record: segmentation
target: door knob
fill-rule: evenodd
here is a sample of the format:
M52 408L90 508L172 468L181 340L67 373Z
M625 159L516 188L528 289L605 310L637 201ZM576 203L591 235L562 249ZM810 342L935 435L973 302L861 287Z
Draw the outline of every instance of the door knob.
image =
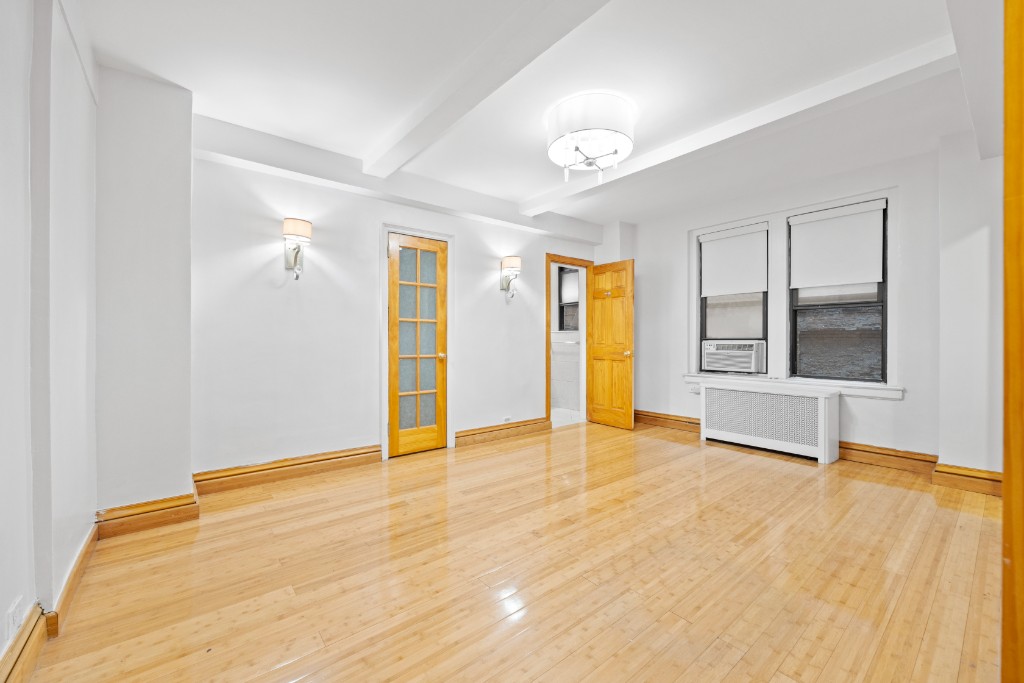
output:
M444 353L439 353L438 355L438 359L443 361L444 360L446 359L446 354Z
M632 356L632 352L627 350L628 351L624 351L624 356L626 357L630 357Z

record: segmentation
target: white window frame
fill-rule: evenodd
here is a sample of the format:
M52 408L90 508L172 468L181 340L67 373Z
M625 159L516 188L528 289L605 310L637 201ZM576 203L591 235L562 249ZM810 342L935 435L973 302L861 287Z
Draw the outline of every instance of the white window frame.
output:
M899 189L892 187L804 206L789 208L748 218L691 230L687 237L690 297L688 302L689 344L688 373L683 377L688 384L697 385L703 382L727 379L722 373L701 373L700 368L700 236L732 230L738 235L763 229L766 223L768 231L768 316L767 373L763 375L736 375L744 381L786 382L795 385L839 390L842 396L887 400L902 400L905 392L899 381L898 357L900 312L899 299L901 269L899 258L901 207ZM789 217L879 199L887 199L886 248L887 275L886 366L887 383L850 380L826 380L791 377L789 364L791 336L789 277Z

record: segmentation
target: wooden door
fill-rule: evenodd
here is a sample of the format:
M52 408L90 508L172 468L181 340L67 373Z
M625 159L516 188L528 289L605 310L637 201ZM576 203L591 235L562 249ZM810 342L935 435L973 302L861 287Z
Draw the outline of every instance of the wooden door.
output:
M1002 681L1024 681L1024 416L1024 279L1024 132L1024 5L1018 0L1008 0L1005 4L1005 55L1004 224L1004 444L1003 505Z
M633 398L633 326L634 317L633 286L634 280L633 259L594 267L588 312L587 408L589 421L632 430L634 425Z
M399 455L446 447L446 326L447 242L391 233L389 237L389 334L389 456Z

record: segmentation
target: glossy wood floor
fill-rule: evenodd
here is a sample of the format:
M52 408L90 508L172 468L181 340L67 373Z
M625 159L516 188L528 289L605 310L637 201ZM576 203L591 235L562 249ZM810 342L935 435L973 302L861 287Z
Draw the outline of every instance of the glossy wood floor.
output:
M574 680L941 681L997 681L999 656L1001 500L937 486L909 473L845 461L823 468L810 461L700 443L692 434L641 425L633 433L594 425L573 425L549 433L396 459L390 462L203 497L201 520L101 541L82 581L65 633L45 646L34 681L183 681Z

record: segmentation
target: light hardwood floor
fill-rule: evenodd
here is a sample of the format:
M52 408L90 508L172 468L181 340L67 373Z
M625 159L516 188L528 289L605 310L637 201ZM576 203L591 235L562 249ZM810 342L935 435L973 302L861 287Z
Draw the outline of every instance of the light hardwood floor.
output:
M695 434L641 425L633 433L595 425L573 425L549 432L203 496L201 520L100 541L85 573L63 635L46 645L33 681L178 681L574 680L998 681L999 648L1001 499L933 485L920 475L848 461L822 467L806 460L699 442Z

